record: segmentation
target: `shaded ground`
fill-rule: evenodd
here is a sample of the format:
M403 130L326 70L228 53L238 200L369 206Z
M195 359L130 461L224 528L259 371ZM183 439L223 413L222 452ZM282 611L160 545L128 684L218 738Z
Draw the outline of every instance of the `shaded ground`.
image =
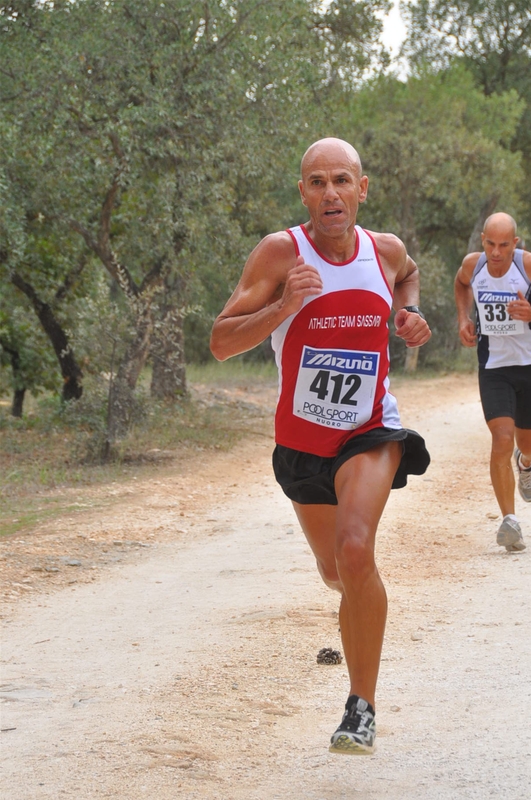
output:
M341 648L337 628L337 598L320 583L310 554L290 506L271 479L273 390L238 398L252 409L256 432L229 454L188 453L186 462L162 469L152 478L83 493L85 506L55 521L49 521L2 544L3 637L2 658L2 791L13 800L53 797L260 800L291 797L295 800L478 798L528 798L531 756L529 594L531 570L528 551L510 556L495 545L497 509L488 480L488 432L482 419L474 376L449 376L401 385L397 390L404 424L425 435L433 460L428 473L392 495L381 524L377 558L389 593L390 609L378 699L378 751L372 758L341 758L327 753L327 740L340 719L347 684L345 666L318 666L316 656L321 647ZM525 536L531 542L531 509L517 499Z

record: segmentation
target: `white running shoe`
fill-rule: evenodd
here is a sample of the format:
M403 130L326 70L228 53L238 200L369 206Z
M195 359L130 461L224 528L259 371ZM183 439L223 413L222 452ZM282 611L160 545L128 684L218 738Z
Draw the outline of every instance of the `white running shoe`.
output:
M526 502L531 503L531 468L525 469L520 466L519 459L522 452L516 447L514 454L518 476L518 489L522 499Z
M526 548L526 544L524 543L521 529L519 523L506 515L503 520L498 530L496 540L498 545L505 546L508 552L522 551Z

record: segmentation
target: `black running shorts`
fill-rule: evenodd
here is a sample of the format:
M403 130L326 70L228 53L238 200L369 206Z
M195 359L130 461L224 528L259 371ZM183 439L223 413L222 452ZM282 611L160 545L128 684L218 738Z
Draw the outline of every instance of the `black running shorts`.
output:
M516 427L523 429L531 429L531 364L522 366L511 366L488 369L479 368L479 387L482 406L486 421L501 417L511 417L515 422Z
M415 431L404 429L377 428L349 439L335 457L323 457L277 445L273 453L273 467L276 479L284 492L290 499L300 504L318 504L337 505L334 483L335 474L345 461L384 442L400 440L403 444L403 455L392 485L393 489L404 487L407 483L407 475L412 474L420 475L425 472L430 462L430 457L423 438Z

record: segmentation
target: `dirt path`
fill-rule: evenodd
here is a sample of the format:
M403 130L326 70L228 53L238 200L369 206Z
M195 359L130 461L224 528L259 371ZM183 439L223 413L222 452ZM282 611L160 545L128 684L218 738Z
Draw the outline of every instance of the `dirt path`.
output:
M340 717L347 687L345 666L318 666L315 655L323 647L339 648L336 597L322 585L289 503L275 486L270 469L271 437L261 436L203 465L200 458L135 487L111 487L87 509L3 544L4 589L2 664L2 795L11 800L114 798L121 800L281 800L423 800L497 797L518 800L530 797L531 761L531 607L531 508L517 503L530 551L509 556L494 544L497 511L487 475L488 441L473 377L449 377L407 385L397 391L404 423L425 434L433 460L428 475L411 479L407 489L393 493L381 524L377 558L389 593L390 611L379 686L377 754L369 758L343 758L327 753L328 739Z

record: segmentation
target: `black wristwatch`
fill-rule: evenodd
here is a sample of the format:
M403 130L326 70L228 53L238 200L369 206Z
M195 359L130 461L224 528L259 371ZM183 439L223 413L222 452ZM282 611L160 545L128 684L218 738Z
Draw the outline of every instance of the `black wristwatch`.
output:
M407 306L403 307L403 309L409 312L418 314L424 321L426 319L425 318L423 314L420 310L418 306L414 305L410 305L412 306Z

